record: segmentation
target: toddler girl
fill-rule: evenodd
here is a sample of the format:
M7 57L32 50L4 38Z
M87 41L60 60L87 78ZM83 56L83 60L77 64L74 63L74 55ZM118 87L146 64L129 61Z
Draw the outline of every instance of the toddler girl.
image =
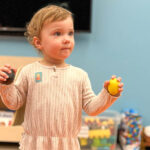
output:
M16 110L23 106L24 103L26 103L25 113L23 125L24 131L20 144L20 149L23 150L80 150L80 148L77 136L80 130L81 124L82 109L89 115L97 115L105 110L114 103L123 90L123 82L119 86L119 93L114 96L110 95L107 89L109 81L104 81L104 87L100 93L96 96L92 90L87 73L81 69L66 63L65 64L65 59L69 57L74 47L74 30L72 13L65 9L54 5L50 5L39 10L33 17L27 27L26 35L30 43L41 53L43 57L40 61L29 64L22 68L16 81L10 85L0 84L0 91L3 102L9 109ZM6 81L8 77L5 72L10 73L11 68L12 69L16 70L9 65L6 65L0 68L0 82ZM117 81L121 81L120 76ZM113 79L116 76L112 76Z

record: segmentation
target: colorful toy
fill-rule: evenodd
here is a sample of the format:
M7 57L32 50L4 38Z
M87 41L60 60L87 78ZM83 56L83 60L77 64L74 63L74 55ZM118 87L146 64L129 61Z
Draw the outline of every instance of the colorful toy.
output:
M111 78L109 85L108 86L108 90L111 95L115 95L119 92L118 89L119 88L118 85L120 84L119 80L118 82L116 78L112 79Z
M122 121L121 121L119 137L121 145L125 148L123 149L126 150L127 148L128 147L132 147L130 146L135 147L132 149L139 149L140 145L141 138L142 124L142 117L138 114L136 110L132 109L128 109L130 110L124 112L123 115Z
M117 125L114 119L110 117L103 118L99 117L90 117L88 116L83 118L83 123L82 130L80 132L79 140L81 147L81 149L86 150L99 150L103 149L110 150L115 150L116 148L116 131ZM85 126L89 127L88 128L88 129L89 130L85 129ZM88 134L87 132L88 131Z

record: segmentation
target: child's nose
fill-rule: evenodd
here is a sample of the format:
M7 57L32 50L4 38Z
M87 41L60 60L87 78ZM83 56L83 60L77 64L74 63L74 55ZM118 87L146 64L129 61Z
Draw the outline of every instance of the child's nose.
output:
M70 42L70 38L68 36L64 36L63 41L63 43L69 43Z

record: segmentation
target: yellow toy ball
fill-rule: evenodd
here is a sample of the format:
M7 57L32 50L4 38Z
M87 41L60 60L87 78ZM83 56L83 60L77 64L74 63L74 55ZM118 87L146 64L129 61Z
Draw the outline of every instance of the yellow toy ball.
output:
M112 79L111 78L109 85L108 86L108 90L111 95L116 95L119 91L118 92L119 87L117 86L120 84L119 80L118 82L116 78Z

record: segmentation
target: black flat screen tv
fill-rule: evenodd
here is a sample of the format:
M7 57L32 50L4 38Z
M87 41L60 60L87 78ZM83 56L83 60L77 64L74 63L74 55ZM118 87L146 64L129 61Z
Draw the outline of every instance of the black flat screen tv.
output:
M70 10L74 15L74 21L75 31L78 32L90 32L91 30L91 18L92 0L0 0L0 35L24 35L25 29L26 24L29 22L35 12L41 8L49 4L53 4L60 5Z

